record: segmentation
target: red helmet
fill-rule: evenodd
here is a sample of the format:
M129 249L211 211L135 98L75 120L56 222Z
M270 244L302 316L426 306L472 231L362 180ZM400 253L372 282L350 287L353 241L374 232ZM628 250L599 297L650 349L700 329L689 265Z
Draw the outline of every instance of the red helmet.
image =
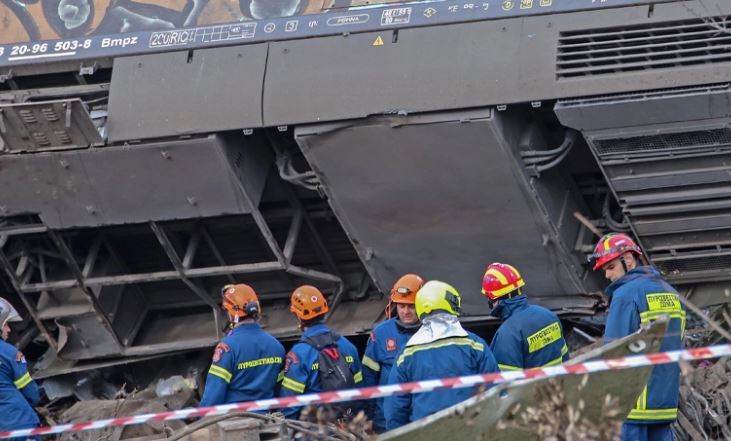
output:
M639 246L628 236L622 233L610 233L605 235L600 239L595 247L591 258L595 260L593 270L597 270L607 263L617 258L623 254L630 251L641 255L643 254Z
M487 268L483 277L482 288L482 293L493 301L522 287L526 284L517 269L510 265L501 263L492 263Z

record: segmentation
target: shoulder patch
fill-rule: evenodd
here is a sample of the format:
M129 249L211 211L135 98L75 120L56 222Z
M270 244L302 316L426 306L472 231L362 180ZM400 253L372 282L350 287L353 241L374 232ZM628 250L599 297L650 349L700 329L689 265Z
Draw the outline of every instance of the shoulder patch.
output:
M372 342L376 342L376 337L374 332L372 331L371 330L369 337L369 338Z
M24 356L22 352L18 351L16 355L16 362L19 363L23 364L27 364L26 358Z
M396 351L397 349L397 344L396 340L392 338L388 338L386 342L386 350L389 352Z
M295 352L291 351L287 353L285 360L284 369L284 373L287 373L290 368L291 365L299 363L299 358Z
M213 363L216 363L220 361L223 355L223 353L226 353L230 351L230 347L225 343L220 341L214 350L213 357Z

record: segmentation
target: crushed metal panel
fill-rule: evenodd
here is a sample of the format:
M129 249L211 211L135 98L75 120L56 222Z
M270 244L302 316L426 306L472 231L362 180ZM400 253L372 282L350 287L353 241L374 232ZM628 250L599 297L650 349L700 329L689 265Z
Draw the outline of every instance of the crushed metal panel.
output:
M238 176L251 174L244 183L254 189L247 189L255 202L260 199L269 162L265 153L256 151L260 146L252 145L227 146L219 136L200 139L143 145L131 147L108 147L101 149L5 156L0 158L0 196L4 216L36 212L48 227L56 229L75 227L85 227L251 213L251 209L243 196L230 163L231 149L243 149L242 160L235 164Z
M13 104L0 104L0 149L5 153L14 153L83 148L102 144L102 139L80 98L71 99Z
M493 261L518 262L532 294L545 296L583 291L577 276L561 264L566 257L551 239L544 214L535 206L522 176L514 172L513 161L503 138L502 121L488 109L407 117L375 118L357 122L296 128L295 136L307 159L319 177L333 209L376 283L384 292L403 273L416 272L429 279L440 279L452 283L462 294L465 315L484 315L489 310L479 290L481 276L486 265Z
M90 358L116 355L121 351L121 347L116 344L112 335L101 324L99 318L94 312L90 312L73 317L68 317L60 318L56 320L59 330L59 346L58 355L62 358Z
M256 127L262 126L261 110L260 106L264 73L268 49L266 44L251 45L120 58L115 59L111 84L109 103L109 141L115 141L172 136Z
M535 435L510 428L501 430L496 427L499 421L507 421L508 416L518 403L523 409L534 405L537 389L551 380L545 379L527 380L499 385L461 403L382 435L379 439L385 441L421 441L427 439L448 439L494 441L529 441L535 439ZM608 394L619 398L619 410L627 415L634 406L649 378L652 367L648 367L593 373L586 375L571 375L560 378L559 382L569 402L576 402L582 398L586 406L581 413L593 421L600 421L604 397ZM645 353L653 353L659 350L667 325L666 321L656 321L651 327L571 360L569 364L600 358L614 358ZM579 387L586 376L587 384Z

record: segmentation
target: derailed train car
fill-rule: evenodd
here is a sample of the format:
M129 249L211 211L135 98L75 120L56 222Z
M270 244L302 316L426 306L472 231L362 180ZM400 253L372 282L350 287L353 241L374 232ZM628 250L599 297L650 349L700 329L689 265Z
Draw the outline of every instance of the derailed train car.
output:
M731 36L726 24L731 5L721 0L495 1L344 2L334 1L111 1L0 2L0 241L3 291L27 309L28 324L21 345L39 336L49 349L37 365L43 375L210 346L221 336L220 286L237 280L253 284L262 295L266 328L279 337L293 336L297 328L287 309L287 297L296 283L315 283L329 292L334 326L346 334L366 333L382 315L387 287L405 271L452 282L464 296L464 321L483 322L489 313L478 289L484 265L497 260L519 265L531 297L564 315L591 315L601 298L596 295L603 283L585 262L595 238L575 214L585 216L599 229L632 231L648 257L670 281L711 303L724 297L731 259L731 219L729 187Z

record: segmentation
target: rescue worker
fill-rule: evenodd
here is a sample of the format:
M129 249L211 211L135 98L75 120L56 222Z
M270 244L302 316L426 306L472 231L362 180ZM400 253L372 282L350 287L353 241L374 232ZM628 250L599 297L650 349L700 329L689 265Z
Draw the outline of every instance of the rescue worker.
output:
M457 290L448 284L440 281L429 281L416 293L415 306L417 315L421 321L421 326L409 340L399 355L389 377L389 383L393 384L487 373L498 371L498 367L490 348L484 340L476 335L463 329L458 319L460 312L461 299ZM411 395L409 394L384 398L384 407L388 430L394 429L470 398L474 391L467 388L443 390Z
M322 384L322 374L319 368L320 350L314 345L323 344L327 352L334 360L341 361L350 369L345 373L348 378L348 384L343 384L340 388L356 387L360 386L363 380L360 357L355 346L347 339L333 332L324 322L325 316L329 310L327 300L321 291L314 286L304 285L295 289L291 297L290 311L298 318L300 328L304 331L301 338L286 355L280 396L284 397L308 393L316 393L325 390L333 390ZM289 418L298 418L301 408L283 408L284 415Z
M218 344L214 350L212 363L207 376L204 393L200 405L208 406L271 398L275 397L275 392L283 365L285 350L280 342L262 329L258 322L262 312L257 294L249 285L243 284L225 285L222 290L222 308L227 311L228 317L233 326L232 330Z
M501 371L557 365L569 359L569 354L559 317L551 311L541 306L529 304L527 297L523 292L524 280L516 268L510 265L501 263L492 263L487 268L482 281L482 293L487 297L492 309L491 315L500 318L502 323L494 336L490 346Z
M655 268L644 264L642 250L629 236L619 233L611 233L602 237L596 246L592 256L595 260L593 270L603 270L606 278L611 282L605 292L611 298L604 336L605 344L638 331L641 325L645 325L663 316L667 316L671 320L661 346L661 352L682 349L682 340L685 328L685 310L678 297L678 292L664 280ZM621 441L672 441L671 424L677 417L680 371L678 363L654 366L648 383L622 427Z
M413 274L407 274L399 278L390 291L390 299L386 309L387 320L375 327L370 335L362 362L364 379L363 386L371 386L387 384L393 364L398 353L420 326L414 305L417 291L425 284L420 276ZM370 401L369 415L373 422L373 428L376 433L382 433L387 429L383 409L383 398ZM397 317L391 318L394 308L395 304Z
M25 357L13 346L6 342L11 330L9 323L22 321L20 316L10 303L4 299L0 297L0 323L2 340L0 340L0 432L13 430L34 428L39 426L40 421L33 407L40 400L38 387L29 374Z

